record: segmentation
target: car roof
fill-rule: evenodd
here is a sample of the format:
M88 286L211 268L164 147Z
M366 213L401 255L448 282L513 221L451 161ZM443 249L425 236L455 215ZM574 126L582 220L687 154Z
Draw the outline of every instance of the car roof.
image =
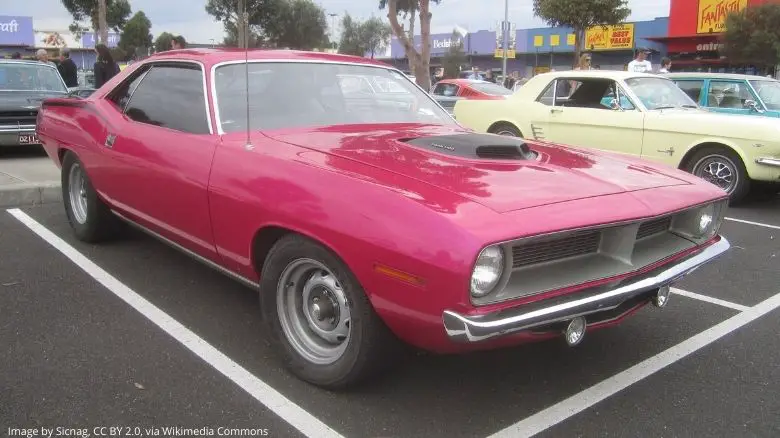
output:
M308 51L280 49L251 49L247 50L235 48L189 48L185 49L170 50L154 54L143 60L146 62L164 60L192 60L202 62L206 64L215 64L224 62L250 60L280 60L318 62L316 61L372 65L393 68L389 64L357 56Z
M670 78L684 78L699 79L703 78L710 79L724 79L747 80L776 80L773 78L768 78L764 76L740 74L726 73L698 72L679 72L675 73L668 73L663 75Z
M13 59L6 59L0 58L0 63L12 64L18 64L35 65L44 66L52 68L56 68L54 65L36 60Z
M491 83L488 81L471 79L457 78L452 78L448 79L442 79L436 83L449 83L463 86L464 85L474 84L483 83L481 84L487 83Z

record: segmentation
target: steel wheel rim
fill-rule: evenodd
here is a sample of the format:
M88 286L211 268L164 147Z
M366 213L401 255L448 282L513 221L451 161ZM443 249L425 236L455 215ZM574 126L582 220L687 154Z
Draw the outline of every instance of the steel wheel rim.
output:
M303 258L292 261L284 270L277 285L277 313L285 336L295 351L310 362L321 365L326 365L335 362L344 354L351 336L351 314L346 296L340 283L332 272L324 264L312 259Z
M75 220L80 224L84 224L87 219L87 210L88 204L86 188L86 179L83 170L79 164L75 164L71 166L69 173L69 185L68 190L72 213Z
M517 135L511 131L509 130L507 130L503 129L505 130L500 130L495 134L505 136L510 136L517 137Z
M694 174L699 177L715 185L729 193L733 192L739 180L736 165L729 159L721 155L710 155L700 160L694 168Z

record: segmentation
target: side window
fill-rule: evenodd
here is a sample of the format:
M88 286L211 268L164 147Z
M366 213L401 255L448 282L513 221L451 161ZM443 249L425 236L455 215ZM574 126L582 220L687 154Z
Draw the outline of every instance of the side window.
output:
M142 68L131 78L122 83L118 86L108 95L108 99L116 105L120 111L124 111L130 98L140 82L141 82L146 74L150 70L147 68Z
M712 107L732 109L746 109L745 100L756 100L746 83L742 82L720 81L711 81L707 107Z
M620 109L613 105L618 102L621 110L636 110L635 106L622 88L615 82L611 82L601 99L601 105L611 109Z
M700 99L702 90L704 86L704 80L680 80L675 82L679 88L695 101L697 104L701 102Z
M179 65L155 65L148 73L132 95L126 109L126 115L135 121L194 134L208 134L209 130L203 86L202 69L198 66L183 63Z
M458 92L458 86L454 84L448 83L438 83L434 89L433 94L443 96L456 96Z
M548 106L554 106L555 89L556 89L557 80L554 79L547 87L537 100L539 102Z

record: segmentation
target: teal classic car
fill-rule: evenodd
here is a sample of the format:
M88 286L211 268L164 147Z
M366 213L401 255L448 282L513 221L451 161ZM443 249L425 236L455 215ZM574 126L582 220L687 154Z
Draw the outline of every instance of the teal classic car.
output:
M692 72L690 73L668 73L663 75L672 80L686 93L703 108L716 112L743 115L754 115L780 118L780 81L768 77L736 74Z

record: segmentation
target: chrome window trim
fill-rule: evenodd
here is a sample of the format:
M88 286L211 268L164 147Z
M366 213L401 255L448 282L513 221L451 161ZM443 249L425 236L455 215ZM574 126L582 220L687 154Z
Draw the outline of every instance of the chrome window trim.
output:
M153 65L141 73L140 78L138 84L132 91L128 96L128 99L123 108L121 108L122 114L126 115L126 111L129 104L130 103L135 92L140 86L148 74L154 67ZM134 81L131 79L130 84ZM131 121L136 122L135 120L131 119ZM146 68L144 66L140 68Z
M167 64L184 63L195 64L200 67L203 94L204 108L209 131L208 135L214 135L214 131L208 101L208 94L206 74L206 67L203 62L194 60L174 59L157 59L144 62L133 71L149 67L146 71L141 74L142 78L138 85L131 95L128 100L128 106L133 95L141 85L150 71L155 67L161 64ZM119 88L125 82L123 81L109 91L104 94L103 98L105 98ZM121 110L124 115L127 105ZM127 118L134 123L141 123L134 120ZM204 134L185 133L193 135L202 135ZM147 126L153 126L155 125L143 124ZM177 132L184 132L177 130Z
M251 63L289 63L312 64L325 64L348 65L364 67L369 67L392 71L397 73L416 87L437 107L458 127L463 127L443 106L426 91L397 68L386 66L364 63L344 61L336 61L320 59L307 60L301 59L267 58L261 59L239 59L219 62L212 65L210 70L211 82L210 86L218 136L226 134L221 126L222 122L220 117L218 97L216 91L216 77L215 73L217 68L229 65Z
M758 92L753 85L752 81L750 80L744 80L744 81L748 86L755 99L755 100L761 107L764 111L769 111L768 107L766 105Z

